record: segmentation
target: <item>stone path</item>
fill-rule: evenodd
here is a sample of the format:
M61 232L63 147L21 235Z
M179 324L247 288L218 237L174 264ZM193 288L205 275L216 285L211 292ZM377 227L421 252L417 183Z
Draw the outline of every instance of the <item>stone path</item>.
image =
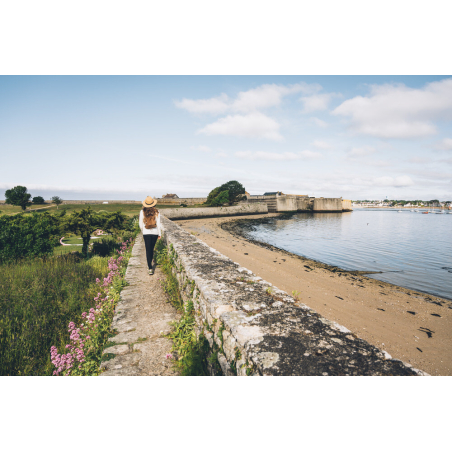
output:
M101 366L104 371L101 376L162 375L166 376L177 375L172 366L172 361L166 359L165 355L170 352L172 344L169 339L162 337L161 332L165 334L169 332L171 328L168 322L176 320L180 317L175 308L168 303L159 280L164 277L160 269L156 268L154 276L148 276L143 237L140 233L136 240L128 266L126 274L126 280L130 285L123 289L111 328L119 333L109 340L116 344L104 349L107 358L115 355L112 359L103 362Z

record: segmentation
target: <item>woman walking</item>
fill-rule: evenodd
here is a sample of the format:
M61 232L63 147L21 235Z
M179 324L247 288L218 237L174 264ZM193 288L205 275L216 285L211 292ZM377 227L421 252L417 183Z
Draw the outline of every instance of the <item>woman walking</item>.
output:
M147 262L149 270L149 275L154 275L154 270L152 262L153 259L154 249L156 242L161 236L161 230L160 215L157 209L153 207L157 204L158 201L149 196L143 201L143 208L140 212L139 219L139 225L142 232L145 243Z

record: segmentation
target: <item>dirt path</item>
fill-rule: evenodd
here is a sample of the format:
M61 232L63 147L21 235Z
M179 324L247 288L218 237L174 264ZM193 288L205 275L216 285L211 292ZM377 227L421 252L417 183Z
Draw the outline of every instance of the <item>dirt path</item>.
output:
M176 221L185 229L194 233L207 244L276 286L290 294L295 290L300 291L300 301L312 308L327 318L345 326L370 343L388 351L393 357L404 361L433 375L452 375L452 302L440 298L375 280L359 275L352 275L346 272L333 272L331 267L275 249L268 249L245 240L222 229L219 224L233 220L224 218Z
M104 356L113 358L103 362L102 367L105 371L100 375L105 376L128 375L162 375L167 376L176 375L169 360L165 356L170 352L172 344L169 339L162 337L161 332L167 334L170 330L169 322L179 318L175 308L168 303L159 280L163 278L163 273L157 267L153 276L148 276L144 243L141 233L136 240L126 274L126 279L130 285L123 289L113 322L112 328L119 333L109 340L116 344L104 349Z

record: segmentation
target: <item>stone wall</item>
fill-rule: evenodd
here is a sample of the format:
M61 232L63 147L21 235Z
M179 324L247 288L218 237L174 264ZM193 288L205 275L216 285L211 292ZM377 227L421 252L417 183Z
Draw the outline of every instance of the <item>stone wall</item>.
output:
M142 201L126 200L63 200L62 204L104 204L102 203L107 202L110 204L142 204ZM47 200L49 201L45 201L45 203L52 203L52 200Z
M177 278L184 302L192 298L195 306L197 335L203 333L212 347L216 343L219 349L218 359L224 375L426 375L425 373L391 357L387 352L380 350L359 338L344 327L321 316L313 310L231 260L166 218L162 218L163 239L168 246L173 245L175 264L173 271Z
M342 202L342 211L344 212L348 212L353 210L352 206L352 202L351 200L347 200L343 199Z
M164 216L170 219L184 219L195 218L210 217L233 216L241 215L264 214L268 213L267 205L263 203L254 203L252 204L240 204L236 206L226 207L212 207L190 208L179 208L175 209L165 208L160 211Z
M175 205L181 205L182 203L188 205L202 204L206 202L208 198L177 198L173 199L169 198L157 198L158 204Z
M314 198L314 203L313 212L342 212L342 198Z

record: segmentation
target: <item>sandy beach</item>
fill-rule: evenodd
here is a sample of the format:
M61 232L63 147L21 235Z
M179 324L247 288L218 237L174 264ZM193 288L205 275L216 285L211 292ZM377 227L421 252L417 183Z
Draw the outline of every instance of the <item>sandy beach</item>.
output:
M397 286L369 278L357 272L349 272L289 253L271 246L249 241L244 238L232 227L235 220L254 219L262 217L277 216L277 214L268 214L264 216L209 218L175 221L184 229L195 234L207 244L274 285L290 294L294 291L300 291L299 302L307 305L329 319L344 325L358 336L372 344L388 352L394 358L402 360L432 375L452 375L452 302L435 296Z

